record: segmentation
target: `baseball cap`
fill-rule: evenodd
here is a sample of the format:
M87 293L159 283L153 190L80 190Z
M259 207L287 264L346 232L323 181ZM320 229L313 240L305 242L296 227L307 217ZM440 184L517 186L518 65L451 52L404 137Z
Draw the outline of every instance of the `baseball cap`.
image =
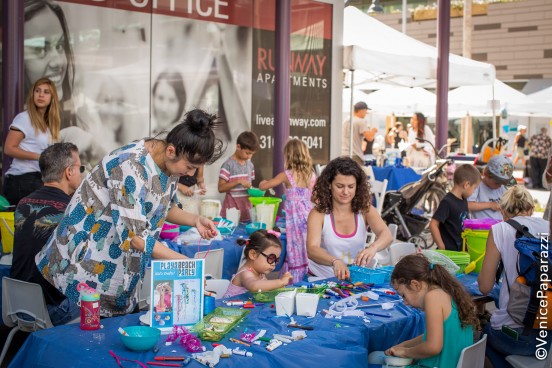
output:
M497 183L502 184L507 184L512 180L514 167L512 161L504 155L496 155L491 157L487 165L487 170L493 177Z
M354 106L354 110L357 111L366 109L367 110L371 110L366 103L361 101L362 102L357 102Z
M517 129L518 131L523 130L527 130L527 127L524 125L518 125Z

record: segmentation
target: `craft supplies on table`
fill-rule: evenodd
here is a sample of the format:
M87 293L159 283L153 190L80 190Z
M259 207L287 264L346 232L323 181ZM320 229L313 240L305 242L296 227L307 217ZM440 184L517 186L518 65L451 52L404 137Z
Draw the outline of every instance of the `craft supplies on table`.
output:
M197 332L200 339L208 341L219 341L247 315L251 312L249 310L220 307L215 309L215 311L208 315L194 326L192 330Z

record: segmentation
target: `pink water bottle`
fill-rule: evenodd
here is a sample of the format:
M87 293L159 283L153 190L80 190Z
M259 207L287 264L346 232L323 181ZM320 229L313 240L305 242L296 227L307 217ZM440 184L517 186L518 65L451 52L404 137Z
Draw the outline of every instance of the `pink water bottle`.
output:
M81 310L80 323L80 328L83 330L96 330L100 328L100 299L99 295L96 290L90 287L86 283L80 282L77 287L77 291L79 291L81 296L80 305Z

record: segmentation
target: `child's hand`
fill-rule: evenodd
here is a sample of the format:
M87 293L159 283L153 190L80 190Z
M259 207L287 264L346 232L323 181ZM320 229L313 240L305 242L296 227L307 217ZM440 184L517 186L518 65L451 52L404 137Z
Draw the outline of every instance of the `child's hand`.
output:
M180 187L180 191L181 191L183 195L188 196L193 196L194 192L192 188L183 185Z
M240 183L244 188L249 189L252 185L250 181L243 179L245 180L241 180Z
M288 285L292 282L293 278L290 272L287 272L279 279L283 281L284 287Z
M500 209L500 204L497 202L491 202L491 209L494 211L500 211L501 207Z
M385 354L391 356L401 357L405 358L408 356L406 356L408 348L406 348L398 345L393 347L385 351Z

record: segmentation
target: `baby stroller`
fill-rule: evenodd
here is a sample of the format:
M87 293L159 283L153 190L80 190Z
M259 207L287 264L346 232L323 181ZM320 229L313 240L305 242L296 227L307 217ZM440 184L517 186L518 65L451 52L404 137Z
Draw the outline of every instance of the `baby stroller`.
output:
M437 163L425 171L419 181L405 185L397 191L386 193L383 206L382 215L383 220L388 224L396 224L398 227L397 238L401 240L411 242L421 249L428 249L433 244L433 240L429 231L428 226L431 218L438 205L445 195L448 181L446 167L454 162L452 160L444 159L442 160L437 160Z

